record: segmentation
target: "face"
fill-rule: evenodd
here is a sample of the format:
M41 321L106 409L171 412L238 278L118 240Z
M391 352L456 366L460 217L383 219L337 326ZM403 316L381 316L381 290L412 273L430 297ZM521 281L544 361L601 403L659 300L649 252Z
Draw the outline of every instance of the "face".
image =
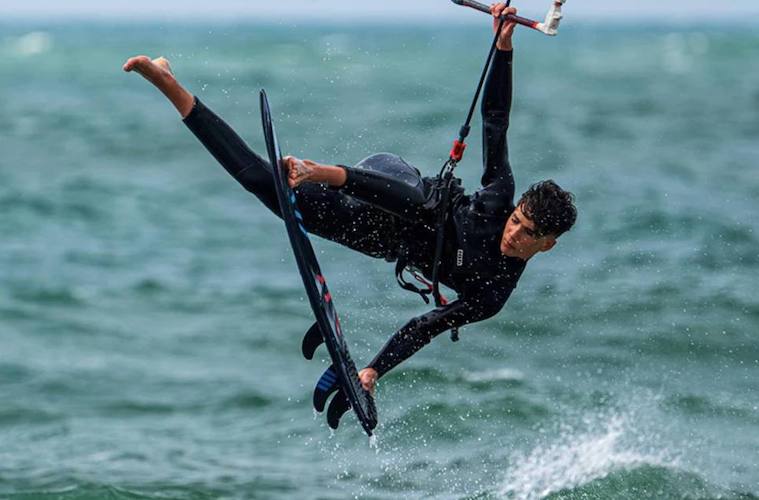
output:
M514 211L509 218L504 229L500 245L501 254L511 257L516 257L523 260L527 260L537 253L549 250L555 245L556 241L555 237L551 235L538 237L536 233L534 222L524 215L520 204Z

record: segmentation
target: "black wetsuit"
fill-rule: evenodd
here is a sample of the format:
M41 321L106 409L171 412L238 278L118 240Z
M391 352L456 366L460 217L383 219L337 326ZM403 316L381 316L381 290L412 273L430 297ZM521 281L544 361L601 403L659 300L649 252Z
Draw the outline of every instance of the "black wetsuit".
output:
M506 134L509 123L512 89L511 52L498 51L488 76L482 100L484 173L481 180L482 188L471 195L462 194L456 197L450 208L439 281L458 293L458 299L411 320L393 335L370 364L381 376L423 347L439 334L451 328L486 319L500 311L507 301L526 265L524 260L501 255L500 242L507 219L514 209L514 181L508 158ZM434 213L424 207L434 180L421 177L417 170L395 155L380 154L371 156L352 168L346 166L347 182L340 189L312 183L304 184L296 189L297 200L307 231L373 257L394 261L400 258L431 280L435 245ZM229 173L278 216L279 209L269 163L251 150L227 124L197 100L195 106L184 122Z

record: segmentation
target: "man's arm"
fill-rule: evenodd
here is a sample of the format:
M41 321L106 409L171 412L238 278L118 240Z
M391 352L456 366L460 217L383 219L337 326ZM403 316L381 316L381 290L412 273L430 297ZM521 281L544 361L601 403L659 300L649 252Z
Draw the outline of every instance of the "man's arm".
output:
M498 291L489 291L483 294L460 299L412 319L392 336L367 367L377 371L378 378L382 376L415 353L430 342L435 337L448 329L483 320L494 316L505 304L513 289L507 289Z
M506 52L498 50L496 54L485 85L481 109L483 122L483 159L484 171L481 181L482 187L488 187L495 183L499 184L500 191L510 191L513 198L514 186L513 174L508 157L507 135L512 99L512 63L513 51Z
M513 54L512 37L515 24L506 23L497 42L497 50L486 81L481 108L483 123L483 162L484 170L481 182L483 187L497 190L502 195L512 200L514 195L514 180L508 157L507 133L511 108L513 83L512 70L512 62ZM517 9L506 8L504 4L496 4L491 9L494 16L494 28L499 25L498 17L503 14L515 14Z

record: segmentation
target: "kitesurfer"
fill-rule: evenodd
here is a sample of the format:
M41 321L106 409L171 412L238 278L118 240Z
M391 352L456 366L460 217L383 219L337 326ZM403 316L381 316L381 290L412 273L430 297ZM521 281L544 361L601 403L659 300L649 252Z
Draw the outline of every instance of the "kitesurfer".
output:
M411 320L396 332L359 376L365 389L372 391L378 379L446 330L489 318L501 310L512 293L529 259L554 247L558 237L572 227L577 217L572 195L550 180L534 184L514 203L515 185L508 157L507 139L512 93L512 36L516 24L505 21L497 40L497 49L486 83L482 101L484 169L479 190L469 195L458 189L453 193L439 273L440 282L458 293L457 299ZM286 157L290 185L294 188L307 231L373 257L395 261L418 271L419 280L431 279L436 244L435 231L435 181L421 176L418 171L396 155L383 153L369 157L353 167L320 164L312 161ZM226 123L177 82L166 59L137 56L125 62L124 70L138 72L162 91L178 110L185 124L228 172L246 189L257 196L273 213L280 215L270 164L251 149ZM516 14L516 9L499 2L490 8L496 21L502 14ZM404 288L415 288L404 281Z

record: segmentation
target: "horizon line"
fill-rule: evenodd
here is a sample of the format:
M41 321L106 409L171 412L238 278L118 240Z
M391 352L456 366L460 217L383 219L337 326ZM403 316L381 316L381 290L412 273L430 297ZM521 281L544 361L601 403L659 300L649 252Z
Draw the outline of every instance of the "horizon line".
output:
M429 26L441 23L460 26L481 26L485 24L475 18L462 18L442 16L430 18L409 18L401 19L391 16L376 16L334 17L325 16L309 17L264 15L258 16L247 14L237 15L233 14L208 16L198 13L171 17L159 15L134 14L104 14L98 15L75 13L62 16L58 14L31 15L15 13L7 16L0 11L0 24L41 22L59 25L76 22L109 23L125 23L138 21L150 24L196 24L202 22L232 24L300 25L307 23L321 26L354 24L362 26L375 24L385 26ZM611 18L604 16L583 16L580 20L564 21L567 25L586 26L606 25L610 28L616 26L648 26L655 27L679 25L689 25L693 26L716 25L720 27L755 25L759 24L759 18L744 18L737 20L729 16L706 19L701 16L650 17L642 16L631 16Z

